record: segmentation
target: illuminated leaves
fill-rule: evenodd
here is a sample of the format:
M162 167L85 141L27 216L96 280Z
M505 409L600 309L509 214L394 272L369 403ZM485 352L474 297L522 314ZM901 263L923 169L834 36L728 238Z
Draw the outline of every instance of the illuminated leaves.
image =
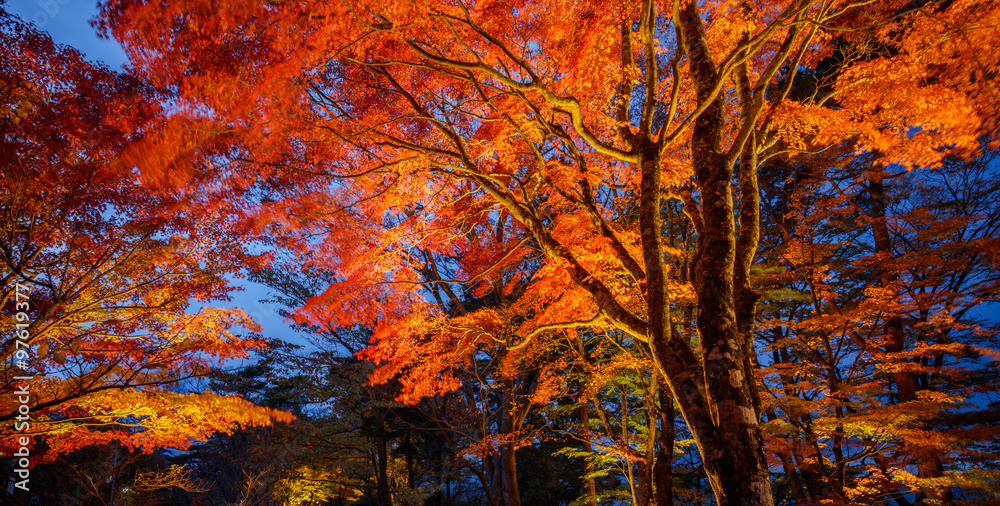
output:
M31 417L30 428L18 431L8 422L0 435L6 452L15 447L18 435L30 434L49 451L38 457L49 461L76 448L113 441L148 452L163 446L182 448L219 430L230 430L235 424L258 425L289 419L289 414L256 407L240 399L207 394L180 395L169 389L180 381L204 375L210 366L230 358L243 357L260 342L240 334L260 329L242 310L196 307L225 298L232 289L229 278L250 255L244 253L240 227L224 226L220 216L180 207L199 199L159 192L140 183L132 166L122 162L120 155L154 128L163 95L137 78L88 63L77 50L54 45L47 36L3 13L0 19L3 95L5 104L0 121L2 165L0 172L0 248L3 252L0 329L4 338L0 351L5 360L0 387L6 393L0 403L0 418L11 422L20 412L10 393L27 387ZM29 321L19 323L13 315L25 313ZM19 297L15 292L16 282L26 287ZM29 336L22 340L13 338L23 331Z
M621 6L593 2L355 3L302 2L273 4L188 0L165 7L142 0L114 0L103 4L103 26L125 44L149 78L176 90L174 114L133 153L151 152L148 163L132 158L149 180L206 198L211 208L231 210L231 220L294 252L295 263L332 274L327 290L305 301L295 320L329 331L357 327L373 330L371 346L360 355L380 364L372 379L382 384L400 378L407 404L469 385L461 376L483 361L495 380L520 381L541 367L540 401L561 391L548 368L568 328L594 334L611 343L650 352L613 358L597 384L649 358L674 393L692 430L716 484L767 480L763 458L736 466L734 459L763 454L756 442L756 403L749 356L757 286L750 270L757 248L757 198L763 190L771 222L767 260L786 269L765 278L775 297L765 328L776 366L765 376L782 399L768 399L796 427L818 427L813 435L882 455L885 441L911 438L880 431L898 415L911 430L919 419L897 410L879 391L922 373L930 384L939 357L960 357L949 333L977 333L951 316L985 300L995 285L986 266L957 279L960 238L942 238L965 219L943 215L949 226L914 209L922 199L898 194L911 208L886 210L880 187L919 188L914 171L942 170L956 157L974 154L982 136L995 137L994 49L997 28L978 22L996 11L995 2L771 2L749 5L727 1ZM897 404L937 409L961 393L921 400L911 391ZM995 245L992 231L970 242L975 249ZM729 480L729 474L754 468L757 477ZM882 418L853 418L847 407ZM685 226L663 216L684 213ZM858 487L884 486L870 469L872 481ZM949 259L939 269L933 256Z

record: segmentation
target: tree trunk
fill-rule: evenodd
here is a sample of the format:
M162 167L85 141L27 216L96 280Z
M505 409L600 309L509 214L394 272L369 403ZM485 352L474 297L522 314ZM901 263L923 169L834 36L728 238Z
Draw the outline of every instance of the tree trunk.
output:
M407 479L407 487L411 489L415 488L415 472L413 454L413 448L411 444L411 432L408 428L405 434L405 443L407 447L406 457Z
M788 485L793 497L797 503L803 503L807 501L803 488L793 461L790 454L784 450L777 453L782 463L782 468L788 480Z
M507 442L500 447L501 492L501 500L504 506L520 506L520 499L518 487L515 453L515 446L514 442ZM515 419L513 398L514 394L514 379L503 379L501 428L500 435L511 436L515 433Z
M654 475L657 443L659 410L657 406L657 393L659 385L659 373L654 370L651 375L650 382L645 392L644 407L646 418L647 435L645 447L645 453L642 460L636 463L639 479L636 506L647 506L653 503L656 477Z
M644 160L640 202L640 221L647 276L647 303L649 307L649 337L657 366L666 378L701 452L705 470L719 505L773 505L763 439L754 400L751 391L754 387L752 371L746 371L746 339L738 335L734 291L734 268L736 253L735 227L730 182L733 172L717 149L722 138L710 139L717 126L705 125L706 117L713 117L721 124L722 105L715 103L696 123L693 143L695 172L702 195L704 224L699 234L693 278L699 308L698 321L704 360L704 371L701 377L693 377L676 355L679 350L672 342L662 253L659 191L660 179L658 157Z
M654 469L655 501L657 506L672 506L673 502L672 482L673 478L672 465L673 451L675 436L673 398L668 390L662 388L659 392L660 432L659 444L656 455Z
M380 506L392 506L391 496L387 473L387 444L386 437L384 413L380 411L376 415L377 430L376 452L377 450L376 465L377 492Z
M641 460L637 460L634 464L636 471L637 481L635 489L636 491L634 506L651 506L653 498L653 484L652 467L648 461Z
M886 221L886 200L884 182L881 176L876 174L869 181L869 194L871 198L870 214L875 252L888 258L892 255L891 238ZM929 446L916 445L911 451L918 468L918 478L941 478L944 474L940 455L936 448ZM892 378L897 390L898 402L902 403L916 401L919 388L918 374L907 371L892 372ZM905 350L904 330L901 315L895 314L886 319L885 326L886 343L885 348L886 353L897 353ZM934 499L936 504L954 504L954 498L950 490L921 490L915 497L914 504L923 504L928 496ZM879 273L879 283L882 288L888 288L898 282L898 275L891 267Z
M755 252L759 223L755 219L758 201L754 162L741 155L741 230L737 240L732 189L734 157L722 150L722 139L726 124L722 99L716 93L721 77L715 67L698 10L698 2L688 2L679 6L676 15L679 31L686 45L690 74L695 85L698 103L705 111L694 121L691 145L692 163L702 205L692 277L699 308L697 325L700 335L703 360L703 390L688 390L691 386L678 383L669 370L666 376L700 450L705 470L719 505L771 506L773 502L763 437L758 419L753 371L747 368L750 323L738 321L737 295L742 297L739 308L743 314L753 293L737 292L736 280L747 281L749 265ZM651 340L658 339L653 322L668 308L654 308L652 296L657 288L648 278ZM753 122L755 117L754 106L741 90L741 122ZM644 160L641 191L646 188L646 178L654 178L659 186L659 165L651 167L656 174L648 174ZM652 224L640 206L642 232L659 225L658 214ZM753 142L747 150L734 146L742 154L753 151ZM655 346L656 354L672 352ZM740 335L740 322L745 324L744 335ZM743 127L752 128L754 123L744 123ZM641 205L647 197L640 195Z
M581 444L582 452L591 453L593 449L589 439L589 413L586 402L578 410L579 421L583 429L584 438ZM596 487L596 481L593 477L589 476L584 479L585 492L588 498L587 506L597 506ZM588 474L591 472L589 465L585 465L584 471ZM581 383L580 388L584 388Z
M502 472L502 498L505 506L520 506L520 500L517 480L515 454L514 444L509 443L501 446Z
M886 261L892 255L891 240L886 221L885 204L885 192L882 177L873 177L870 182L869 192L871 199L870 217L872 221L873 240L876 254L884 256ZM904 334L902 320L897 313L886 319L885 326L886 342L885 351L891 353L904 351ZM916 393L918 389L917 375L911 372L899 371L892 374L893 381L896 383L899 403L916 400ZM892 287L898 280L898 276L892 268L888 268L879 273L879 283L882 288Z

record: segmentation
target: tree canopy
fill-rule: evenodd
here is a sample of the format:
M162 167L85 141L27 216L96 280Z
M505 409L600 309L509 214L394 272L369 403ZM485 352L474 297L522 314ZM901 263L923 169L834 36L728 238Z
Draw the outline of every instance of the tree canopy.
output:
M163 94L137 78L87 62L77 50L55 45L47 35L5 13L0 18L0 121L2 161L0 176L0 269L2 304L3 360L0 443L8 456L29 436L33 464L49 462L77 449L114 442L132 450L150 452L164 447L183 448L220 430L232 430L237 424L260 425L290 418L287 413L254 406L243 399L209 393L186 393L175 389L180 382L206 375L212 366L261 346L260 341L240 333L260 329L242 310L207 307L205 303L226 298L233 287L227 275L238 271L251 256L245 253L238 233L224 229L225 220L182 209L182 199L144 189L133 167L120 163L121 152L144 135L151 119L163 114Z
M253 345L214 329L246 322L233 311L184 317L184 300L224 295L227 274L246 266L281 294L294 321L337 349L341 356L311 355L311 367L367 372L379 407L358 412L352 443L369 452L377 501L406 502L390 477L394 451L409 467L405 489L417 493L412 428L440 432L455 457L451 464L479 481L488 504L518 505L524 496L515 456L551 444L587 461L584 500L596 504L601 470L619 461L632 503L665 504L703 485L720 505L770 505L782 501L952 503L995 486L978 468L995 461L994 308L998 287L996 153L1000 100L997 91L1000 3L993 1L848 0L575 2L477 2L105 0L96 26L122 43L135 65L133 81L144 107L115 140L114 178L93 188L124 192L94 199L121 212L92 211L87 225L134 232L113 239L148 254L121 282L183 283L177 298L149 299L154 290L128 290L102 307L145 296L150 322L121 318L84 326L91 335L134 336L141 327L190 332L198 346L162 344L177 372L209 352L228 358ZM239 244L252 239L269 252L256 258ZM688 441L691 475L674 454L683 452ZM433 475L440 492L447 475L443 462Z

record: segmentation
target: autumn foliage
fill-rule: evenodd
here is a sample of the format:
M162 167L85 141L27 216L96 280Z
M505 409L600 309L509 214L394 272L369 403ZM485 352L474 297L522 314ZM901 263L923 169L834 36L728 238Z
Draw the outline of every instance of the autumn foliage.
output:
M231 430L236 424L262 425L290 418L287 413L256 407L242 399L210 393L179 393L177 383L206 374L210 367L230 358L243 357L260 343L239 333L260 328L240 310L206 307L207 302L226 298L232 287L228 278L245 258L236 232L223 229L223 221L178 207L181 201L142 187L133 168L120 162L121 153L143 136L154 118L162 114L164 95L134 77L87 62L77 50L56 45L37 29L4 14L0 21L2 168L0 175L0 271L3 314L0 319L4 365L0 379L0 414L3 451L9 456L20 436L31 436L33 464L47 462L81 447L118 442L122 447L149 452L162 447L185 448L217 431ZM13 392L28 389L29 425L14 425L21 403Z
M349 330L369 333L368 345L355 356L378 364L369 378L409 406L460 398L471 417L494 425L475 434L467 458L494 504L520 504L515 451L537 443L529 418L549 416L581 443L580 452L624 461L634 503L671 502L676 415L680 415L705 481L719 504L775 504L773 474L779 467L794 500L956 502L956 491L989 488L969 468L990 455L989 410L980 405L993 364L993 330L975 318L997 295L996 173L988 158L999 148L997 93L1000 3L993 1L813 1L475 2L106 0L98 27L122 42L136 66L134 80L98 69L74 82L101 83L115 92L81 96L88 114L58 113L59 133L49 161L19 155L42 180L83 178L98 195L75 191L36 214L61 211L61 228L41 220L28 243L17 217L11 217L12 265L36 262L28 244L44 244L33 270L53 295L37 336L52 336L34 364L77 365L72 377L102 377L127 395L169 396L154 386L202 371L206 354L227 359L254 345L228 330L250 324L239 312L215 310L186 314L187 302L225 295L226 275L242 264L262 265L238 244L249 237L288 254L289 265L330 282L298 303L293 320L328 338ZM35 97L28 87L9 87L9 125L17 122L22 142L44 142L29 120L74 99ZM81 163L54 162L82 141L73 131L122 131L93 141ZM386 466L378 471L380 502L388 500ZM44 274L54 254L67 274ZM149 420L182 416L182 410L155 411ZM441 432L460 422L436 418ZM71 81L39 71L38 80ZM113 348L120 363L101 355Z

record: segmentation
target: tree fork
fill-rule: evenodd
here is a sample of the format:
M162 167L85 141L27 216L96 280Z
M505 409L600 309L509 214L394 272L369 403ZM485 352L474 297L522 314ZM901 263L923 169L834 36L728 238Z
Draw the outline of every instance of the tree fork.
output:
M773 505L762 431L748 385L754 380L744 373L745 345L738 334L735 296L736 238L733 198L731 184L733 169L722 149L722 137L725 121L721 98L712 93L721 78L712 59L696 2L688 2L678 8L678 21L686 43L690 70L700 104L707 104L706 111L695 120L691 148L695 176L702 198L703 229L699 235L694 279L699 308L698 325L703 349L705 382L710 399L713 433L705 436L704 466L719 505ZM745 116L741 121L753 121Z

